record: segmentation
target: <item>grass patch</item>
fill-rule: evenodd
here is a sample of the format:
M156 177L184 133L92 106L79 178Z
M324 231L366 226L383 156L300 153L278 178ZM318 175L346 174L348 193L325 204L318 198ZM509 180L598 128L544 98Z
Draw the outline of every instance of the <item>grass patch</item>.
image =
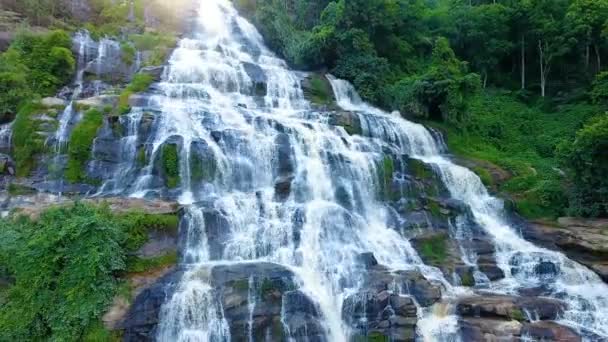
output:
M67 180L73 183L88 181L85 172L86 163L90 156L93 143L98 131L101 127L103 123L103 114L96 109L91 109L85 112L83 119L75 126L70 138L68 150L68 162L65 176Z
M153 214L137 211L133 211L129 213L121 215L120 219L124 227L126 227L127 237L125 245L129 250L138 250L149 238L149 231L161 231L173 236L176 236L179 228L179 218L177 214Z
M162 268L168 266L176 264L178 259L177 252L174 251L157 257L149 258L145 258L135 257L128 260L127 265L127 271L130 273L143 273L148 272Z

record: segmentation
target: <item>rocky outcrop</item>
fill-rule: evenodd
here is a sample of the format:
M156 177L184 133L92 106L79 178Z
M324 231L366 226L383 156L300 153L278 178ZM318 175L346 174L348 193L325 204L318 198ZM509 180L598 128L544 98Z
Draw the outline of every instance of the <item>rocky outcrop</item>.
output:
M522 226L522 233L525 238L544 247L562 252L572 259L588 267L595 272L606 282L608 282L608 220L605 219L589 220L569 218L561 218L555 223L533 222Z
M290 337L299 340L324 341L324 331L321 325L319 310L313 302L297 288L293 273L285 268L276 264L260 262L211 266L201 266L193 276L209 283L214 289L219 306L230 328L231 341L246 341L250 332L255 341L269 339L276 341L284 340ZM138 296L125 320L120 326L124 331L124 341L153 341L157 329L161 306L177 289L177 284L183 273L179 271L175 271L162 278L154 285L146 289Z
M502 296L483 294L479 296L464 298L459 301L456 307L456 311L459 316L459 325L461 337L464 341L518 341L524 336L533 340L575 342L580 341L581 337L574 330L551 321L558 318L566 308L566 304L558 300L538 297Z

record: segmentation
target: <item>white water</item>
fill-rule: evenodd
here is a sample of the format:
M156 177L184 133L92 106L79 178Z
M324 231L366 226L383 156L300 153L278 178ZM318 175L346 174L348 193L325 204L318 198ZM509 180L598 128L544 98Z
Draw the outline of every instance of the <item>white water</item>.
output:
M342 302L348 295L357 293L365 273L356 266L361 253L372 252L380 264L395 270L419 270L429 280L442 286L444 297L457 297L470 292L448 284L439 270L425 265L407 239L390 225L391 209L378 198L378 168L387 149L398 155L409 155L433 165L452 195L470 206L476 220L495 241L499 263L508 278L489 286L497 293L512 293L540 282L533 270L539 259L551 261L560 267L560 274L550 286L552 296L565 300L571 307L561 321L573 327L589 329L601 336L608 337L606 325L608 289L593 273L559 254L538 248L523 240L503 219L502 203L488 194L477 176L443 157L444 146L433 134L422 126L372 107L362 101L348 83L331 78L331 82L341 108L359 113L365 137L348 135L343 128L327 125L327 113L314 112L304 98L299 84L300 76L289 70L285 63L267 50L254 27L238 15L229 0L206 0L201 3L197 28L193 36L182 39L170 60L159 88L161 93L151 98L152 106L161 108L146 150L148 162L130 186L128 181L135 158L136 128L125 137L124 183L108 185L108 191L127 191L137 197L155 196L163 193L163 186L156 183L155 162L167 142L176 143L179 149L180 187L176 189L181 203L188 206L181 262L186 271L176 291L162 308L157 338L161 341L229 341L230 333L221 305L205 271L207 265L245 261L268 261L284 265L294 272L303 292L315 301L323 317L323 327L328 341L348 341L351 331L342 319ZM420 309L419 332L423 340L457 340L456 316L439 307ZM202 151L214 159L217 171L213 180L195 180L193 155ZM266 96L256 96L254 81L245 68L248 63L259 67L268 81ZM222 217L220 248L209 237L205 218L211 211ZM291 190L283 201L275 197L275 181L292 175ZM517 252L522 252L520 272L512 276L509 263Z

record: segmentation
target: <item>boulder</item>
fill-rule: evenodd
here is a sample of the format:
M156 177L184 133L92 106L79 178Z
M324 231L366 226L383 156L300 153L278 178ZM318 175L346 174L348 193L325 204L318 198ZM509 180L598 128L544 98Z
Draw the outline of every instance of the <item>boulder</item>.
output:
M496 319L478 318L467 317L459 319L459 328L462 341L486 341L515 342L520 340L522 325L520 322L514 320L508 321Z
M483 296L463 298L458 302L456 311L460 316L467 317L475 317L523 321L529 320L527 313L540 320L553 320L563 313L567 305L560 301L548 298L536 297L502 296L492 295L485 295Z
M79 107L88 107L103 108L107 106L115 107L118 102L118 95L98 95L100 96L95 96L76 101L76 105Z
M579 342L583 339L572 329L553 322L547 322L541 321L537 322L524 324L522 331L522 336L526 336L537 341L548 341L571 342Z
M561 218L556 222L552 223L540 222L534 222L526 224L522 227L523 236L528 240L547 248L559 251L565 254L570 258L588 267L595 272L606 282L608 282L608 219L587 219ZM546 277L550 277L552 273L559 271L553 266L545 265L537 266L539 272Z
M164 67L162 66L147 66L140 69L139 73L145 74L151 76L155 83L156 82L160 82L164 71Z
M363 134L360 116L358 113L346 111L338 111L336 112L331 112L329 115L328 122L330 125L343 127L348 134L353 135L361 135Z

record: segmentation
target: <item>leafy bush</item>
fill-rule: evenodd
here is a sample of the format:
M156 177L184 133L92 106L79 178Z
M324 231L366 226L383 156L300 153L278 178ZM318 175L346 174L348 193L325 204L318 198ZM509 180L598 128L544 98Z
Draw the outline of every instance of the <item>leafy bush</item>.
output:
M129 98L135 93L145 91L154 81L152 76L147 74L138 73L134 77L130 84L123 90L119 97L118 108L118 114L125 114L130 111Z
M90 109L85 113L83 118L74 128L71 135L68 148L68 162L65 176L67 180L74 183L78 182L87 181L85 171L87 161L91 154L93 143L98 131L101 127L103 123L103 114L96 109Z
M65 31L53 31L47 34L35 34L21 29L8 50L0 55L0 115L9 117L18 111L19 106L26 101L30 101L34 95L47 96L55 93L59 86L69 82L75 70L75 61L70 50L71 46L70 38Z
M608 115L602 115L577 132L573 142L564 142L560 147L560 154L565 165L570 171L572 184L570 191L571 196L570 209L572 213L585 216L608 216L608 172Z
M0 308L0 340L80 340L83 331L100 317L111 302L117 286L115 275L126 268L124 250L121 244L125 237L120 224L107 209L94 208L79 204L69 207L50 209L35 221L25 218L0 220L0 249L1 263L7 266L15 281L8 291L8 302Z

